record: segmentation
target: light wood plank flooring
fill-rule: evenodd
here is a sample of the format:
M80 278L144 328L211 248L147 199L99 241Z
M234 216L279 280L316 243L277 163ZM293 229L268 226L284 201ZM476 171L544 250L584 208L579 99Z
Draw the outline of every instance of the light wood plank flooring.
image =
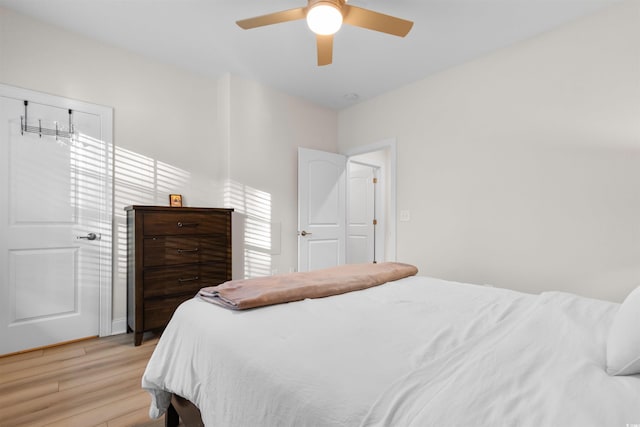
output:
M152 421L148 417L150 395L140 387L141 377L157 341L157 337L146 338L140 347L133 347L133 335L124 335L92 339L0 358L0 426L6 427L31 426L98 427L164 426L164 419Z

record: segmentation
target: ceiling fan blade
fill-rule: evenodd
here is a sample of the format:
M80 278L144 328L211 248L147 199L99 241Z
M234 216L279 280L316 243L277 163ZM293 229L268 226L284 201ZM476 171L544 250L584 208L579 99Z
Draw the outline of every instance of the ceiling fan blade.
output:
M343 9L343 22L347 24L403 37L406 36L413 26L413 22L370 10L344 4Z
M318 66L328 65L332 63L333 45L333 35L316 35L317 47L317 56Z
M305 12L306 8L301 8L291 9L273 13L255 17L242 20L236 21L237 25L244 29L248 29L290 21L305 19L306 15Z

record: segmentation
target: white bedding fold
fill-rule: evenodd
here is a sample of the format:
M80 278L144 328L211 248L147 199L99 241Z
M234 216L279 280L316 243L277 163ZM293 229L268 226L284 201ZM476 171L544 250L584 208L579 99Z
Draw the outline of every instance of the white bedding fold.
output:
M385 392L372 408L362 426L432 426L455 425L505 426L625 426L636 423L640 417L640 378L609 377L603 369L605 362L605 341L611 310L608 304L563 293L547 293L540 295L532 306L526 308L513 322L503 323L483 337L477 337L408 373Z

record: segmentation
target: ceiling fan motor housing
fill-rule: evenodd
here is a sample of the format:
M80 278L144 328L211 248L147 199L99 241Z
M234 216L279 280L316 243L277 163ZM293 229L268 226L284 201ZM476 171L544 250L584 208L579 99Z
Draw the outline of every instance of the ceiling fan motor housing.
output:
M306 9L306 13L307 12L317 6L321 5L325 5L333 7L337 9L342 13L343 13L342 7L345 5L346 1L344 0L308 0L308 5Z

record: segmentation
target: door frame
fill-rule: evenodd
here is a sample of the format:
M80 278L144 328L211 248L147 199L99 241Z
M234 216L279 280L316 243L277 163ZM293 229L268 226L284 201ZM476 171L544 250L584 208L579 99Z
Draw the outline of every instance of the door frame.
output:
M388 215L385 222L388 224L387 231L387 236L385 236L385 246L384 261L396 261L397 253L397 239L396 235L397 229L397 216L396 214L397 204L397 144L395 138L389 138L381 141L352 148L343 152L349 162L351 157L370 153L383 150L389 150L388 166L388 170L383 171L384 177L388 182L389 191L384 191L385 197L384 202L387 206Z
M76 110L100 116L100 131L107 146L107 155L104 209L101 213L100 223L108 226L108 235L99 240L100 250L100 260L99 321L99 336L110 336L112 332L113 263L113 188L113 108L76 100L64 97L8 85L0 84L0 96L22 100L27 100L56 107Z

